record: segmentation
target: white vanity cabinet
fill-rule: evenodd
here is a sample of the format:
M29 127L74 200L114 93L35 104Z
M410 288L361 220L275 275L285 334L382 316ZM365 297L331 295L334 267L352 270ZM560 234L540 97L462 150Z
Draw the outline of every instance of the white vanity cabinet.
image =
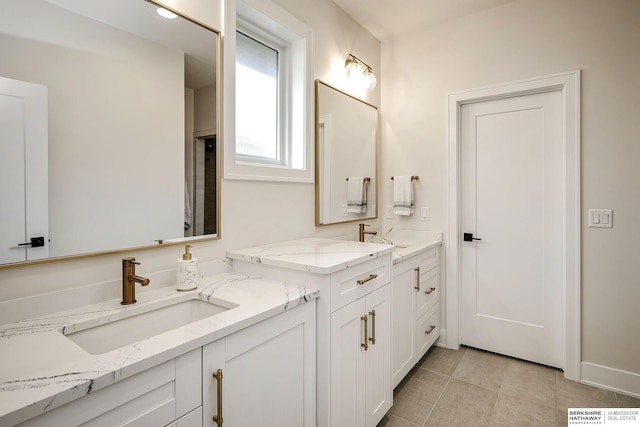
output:
M315 370L316 320L316 301L312 300L283 312L130 377L20 424L25 426L65 427L78 425L111 427L116 426L142 427L153 426L188 427L216 426L212 416L222 414L223 427L241 427L262 425L308 427L315 426L316 384ZM222 372L220 388L212 373Z
M440 248L437 247L394 264L394 270L392 284L392 385L394 389L439 337L440 327Z
M315 425L315 303L311 302L303 305L202 347L203 366L202 377L204 426L218 426L217 420L222 419L222 427L237 427L266 425L310 427Z
M201 427L214 425L213 417L220 414L225 427L262 425L312 427L316 425L316 305L320 291L304 281L296 284L230 273L211 275L197 292L177 293L174 287L161 288L140 296L136 305L123 307L118 299L0 326L0 345L4 363L0 365L0 426L42 426L51 427L90 426L141 426ZM166 318L174 318L176 305L188 310L177 321L195 314L186 324L156 335L148 329L149 337L100 354L89 353L60 332L81 330L134 318L142 329L150 325L146 313L157 314L160 309ZM182 305L185 301L208 301L228 309L197 317L192 304ZM95 340L110 338L103 330L93 329ZM128 332L128 323L114 323L122 334ZM211 375L219 371L219 383Z
M392 246L320 239L305 239L227 253L233 260L233 271L296 283L306 283L320 290L317 306L317 427L375 427L392 405L391 368L391 317L390 294Z
M202 426L202 418L187 416L201 405L201 350L199 348L190 352L151 368L107 387L91 393L77 400L20 424L20 426L28 426L65 427L78 425L95 426L163 426L176 422L175 426L184 427Z

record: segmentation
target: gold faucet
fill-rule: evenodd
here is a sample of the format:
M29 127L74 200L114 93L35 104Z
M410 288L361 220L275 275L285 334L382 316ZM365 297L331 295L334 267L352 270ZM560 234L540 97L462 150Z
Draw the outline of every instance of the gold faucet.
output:
M375 231L365 231L365 227L370 225L368 224L360 223L359 226L359 241L364 243L365 235L366 234L376 235L378 233Z
M143 286L149 285L150 279L142 277L135 274L135 265L139 265L141 262L136 262L134 257L127 257L122 260L123 273L122 288L122 298L121 305L128 305L136 302L135 295L135 282L139 283Z

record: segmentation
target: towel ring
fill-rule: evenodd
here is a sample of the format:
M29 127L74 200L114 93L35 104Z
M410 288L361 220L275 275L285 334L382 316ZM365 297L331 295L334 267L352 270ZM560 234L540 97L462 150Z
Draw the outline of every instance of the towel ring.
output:
M411 181L415 180L419 180L419 176L414 175L412 176L411 177ZM391 180L394 180L394 176L393 177L392 175Z
M369 177L365 177L364 180L366 182L370 182L371 180L371 178ZM348 178L347 176L346 181L349 181L349 177Z

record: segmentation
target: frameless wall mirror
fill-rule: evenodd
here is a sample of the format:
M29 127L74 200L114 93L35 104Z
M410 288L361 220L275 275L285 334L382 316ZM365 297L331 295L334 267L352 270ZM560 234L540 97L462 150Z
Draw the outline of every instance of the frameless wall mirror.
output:
M341 91L319 80L316 80L316 225L323 225L377 218L377 111L376 107Z
M220 236L219 155L217 133L219 118L218 97L219 31L183 16L168 19L157 14L158 3L142 0L0 0L0 183L0 266L17 265L26 262L147 247Z

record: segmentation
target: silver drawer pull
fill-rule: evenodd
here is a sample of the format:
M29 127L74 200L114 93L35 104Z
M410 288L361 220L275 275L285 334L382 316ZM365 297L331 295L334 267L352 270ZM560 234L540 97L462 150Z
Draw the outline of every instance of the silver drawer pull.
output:
M379 276L376 274L371 274L368 278L364 279L361 279L357 280L358 285L361 285L369 281L377 278Z
M424 292L428 295L432 293L436 290L436 288L432 287L428 290Z
M426 331L425 332L426 334L430 334L436 327L435 325L431 325L429 329Z

